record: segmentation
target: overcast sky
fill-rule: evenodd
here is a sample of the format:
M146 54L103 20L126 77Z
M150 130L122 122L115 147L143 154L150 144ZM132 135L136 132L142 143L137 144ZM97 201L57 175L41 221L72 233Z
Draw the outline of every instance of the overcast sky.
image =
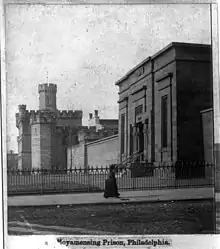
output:
M210 44L210 14L208 5L120 5L43 5L14 5L7 6L6 19L7 79L7 131L10 138L7 148L17 151L17 139L18 131L15 125L15 114L18 110L18 104L26 104L28 109L38 109L38 84L46 82L47 70L50 82L58 85L57 100L57 109L82 109L84 114L83 122L87 125L88 113L98 109L101 118L118 118L118 88L114 85L117 80L138 63L157 52L171 42L188 42Z

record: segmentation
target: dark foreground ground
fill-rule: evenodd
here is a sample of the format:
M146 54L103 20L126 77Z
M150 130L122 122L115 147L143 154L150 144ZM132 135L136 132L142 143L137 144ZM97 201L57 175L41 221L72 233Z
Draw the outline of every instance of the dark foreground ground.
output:
M153 203L131 204L102 205L70 206L58 206L44 207L8 207L8 221L23 221L22 215L29 223L51 226L63 226L75 228L85 228L89 230L104 231L113 232L119 234L196 234L213 233L213 205L211 200L207 201L179 202Z

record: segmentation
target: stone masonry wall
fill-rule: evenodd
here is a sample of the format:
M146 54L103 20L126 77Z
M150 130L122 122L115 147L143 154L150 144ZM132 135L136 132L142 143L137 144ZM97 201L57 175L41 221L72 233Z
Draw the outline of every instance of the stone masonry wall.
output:
M7 170L17 170L18 168L18 154L14 153L8 153L7 156Z
M54 163L53 161L53 166L54 168L63 170L66 169L67 165L66 161L67 159L65 143L65 139L63 130L58 128L56 128L56 132L53 137L55 142L52 144L54 153L53 155Z
M41 168L44 169L51 169L52 163L52 137L51 124L41 124L40 127L40 148L41 164Z
M67 167L68 169L73 168L84 168L85 166L85 143L83 142L73 146L67 148Z
M59 118L57 121L57 126L73 126L71 127L80 126L78 127L82 126L82 119L80 118Z
M31 128L31 139L32 157L32 169L40 169L41 167L41 157L40 155L41 151L40 144L41 146L40 139L40 124L33 124Z
M20 123L20 128L19 126L20 134L18 138L18 147L19 145L18 154L18 168L22 170L30 170L32 162L31 161L31 132L30 127L29 120L24 120L24 121Z
M118 134L113 136L97 140L93 142L85 143L84 142L80 143L79 144L74 146L68 147L67 154L67 164L68 169L73 168L86 168L87 166L94 167L101 167L101 166L105 167L111 164L117 163L118 159L119 150L118 149L119 143L118 138Z
M209 62L189 61L177 61L177 78L178 84L177 95L178 95L177 99L178 103L177 107L178 119L178 160L204 160L203 139L202 121L200 113L203 110L212 107L211 72L211 65Z
M204 111L201 113L202 117L203 128L203 132L204 154L204 158L207 163L213 163L213 111L214 110L210 109L206 111Z
M155 119L155 162L169 162L175 160L177 156L177 150L176 146L177 142L176 129L177 124L176 117L176 78L175 74L176 70L176 66L175 62L171 62L171 63L162 68L155 72L155 80L154 84L155 88L155 113L154 111ZM163 96L167 96L168 100L167 111L167 123L168 121L167 128L167 147L165 148L162 147L161 130L161 100ZM172 77L168 75L171 73ZM170 132L172 128L172 133Z
M111 164L113 164L117 163L118 155L118 135L117 135L106 138L98 140L91 143L86 143L87 149L87 157L88 157L87 161L89 166L97 167L101 167L101 166L105 167Z

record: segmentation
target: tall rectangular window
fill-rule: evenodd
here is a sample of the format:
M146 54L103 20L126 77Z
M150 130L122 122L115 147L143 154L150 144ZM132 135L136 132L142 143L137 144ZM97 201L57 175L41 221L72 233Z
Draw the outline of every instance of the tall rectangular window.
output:
M130 126L130 155L134 154L133 153L133 128L131 124Z
M124 149L125 145L125 114L121 114L121 154L124 154L125 150L125 147Z
M168 99L167 95L166 95L161 98L161 135L162 143L162 147L165 148L167 147L168 141L167 142L168 138Z

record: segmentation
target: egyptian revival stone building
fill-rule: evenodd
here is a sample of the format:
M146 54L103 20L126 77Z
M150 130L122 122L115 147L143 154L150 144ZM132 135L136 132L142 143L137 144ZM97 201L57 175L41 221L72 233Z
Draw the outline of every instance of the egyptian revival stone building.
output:
M67 169L67 150L68 146L79 144L82 139L86 139L88 141L94 141L98 139L117 134L118 125L117 121L114 126L111 126L112 121L110 119L110 127L106 125L101 127L94 126L82 126L82 118L83 114L81 110L70 111L64 110L63 111L57 110L56 100L57 86L54 84L40 84L38 88L39 98L39 110L36 111L32 110L28 111L25 105L19 105L19 111L16 115L16 125L19 130L19 136L17 137L18 145L18 169ZM98 115L98 111L96 109L94 113Z
M149 57L130 71L115 84L119 87L119 139L120 161L131 156L135 153L140 153L143 161L158 162L174 162L178 160L195 161L204 160L204 152L203 135L201 111L212 107L212 80L211 45L180 43L172 43L151 57Z

